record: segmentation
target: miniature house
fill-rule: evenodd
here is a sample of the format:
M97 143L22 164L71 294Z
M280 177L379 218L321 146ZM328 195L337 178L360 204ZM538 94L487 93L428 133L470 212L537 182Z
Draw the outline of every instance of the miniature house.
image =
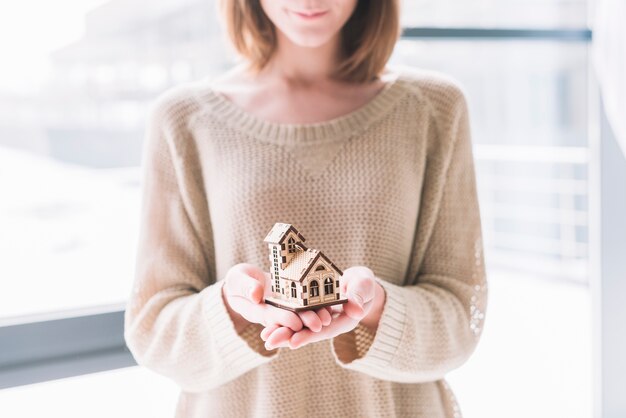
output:
M305 239L291 224L281 223L276 223L264 240L268 245L269 250L271 285L271 294L264 299L266 303L286 309L296 311L318 308L347 302L346 298L340 296L340 278L343 274L341 270L324 255L321 251L307 248L303 243Z

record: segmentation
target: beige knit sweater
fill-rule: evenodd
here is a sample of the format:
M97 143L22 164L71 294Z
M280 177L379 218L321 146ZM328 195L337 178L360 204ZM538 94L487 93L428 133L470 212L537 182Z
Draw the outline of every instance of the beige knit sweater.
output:
M396 75L372 101L349 113L325 122L307 124L285 124L260 119L216 92L209 77L170 88L154 101L147 124L142 167L142 210L134 286L125 315L125 339L138 363L174 380L181 388L176 417L459 417L462 413L444 376L467 361L479 341L487 305L487 286L467 101L460 83L441 73L406 67L391 67ZM294 351L284 347L267 352L259 335L262 326L252 325L238 335L221 297L222 280L230 267L243 261L269 270L268 249L263 239L275 222L293 223L306 238L309 247L320 249L341 269L360 264L371 268L386 292L386 302L376 335L368 335L364 326L331 340L310 344Z

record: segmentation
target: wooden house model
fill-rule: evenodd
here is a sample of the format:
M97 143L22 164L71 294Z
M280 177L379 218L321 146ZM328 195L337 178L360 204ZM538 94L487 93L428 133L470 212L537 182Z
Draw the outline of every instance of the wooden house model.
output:
M302 243L306 240L291 224L281 223L276 223L264 240L268 245L269 250L271 285L271 291L265 298L266 303L295 312L305 310L318 308L347 302L347 298L340 295L340 279L343 273L339 268L320 251L315 249L309 249Z

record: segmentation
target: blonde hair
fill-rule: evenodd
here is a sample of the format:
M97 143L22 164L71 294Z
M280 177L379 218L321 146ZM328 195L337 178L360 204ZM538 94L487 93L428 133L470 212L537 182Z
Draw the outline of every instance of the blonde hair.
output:
M402 32L400 24L400 0L358 0L353 13L341 30L342 46L342 60L332 75L336 79L351 82L363 82L372 81L380 75L392 53L396 43ZM248 61L248 69L256 73L262 69L270 60L277 47L276 28L261 7L259 0L219 0L218 9L223 18L227 35L238 54Z

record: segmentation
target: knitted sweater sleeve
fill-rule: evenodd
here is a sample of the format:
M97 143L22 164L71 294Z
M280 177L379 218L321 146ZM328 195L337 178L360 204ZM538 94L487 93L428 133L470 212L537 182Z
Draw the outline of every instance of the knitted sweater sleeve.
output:
M191 105L168 93L156 100L149 114L142 157L142 194L141 221L135 268L134 287L125 310L125 340L137 363L174 380L186 392L200 392L215 388L276 357L278 352L265 350L258 335L260 328L252 325L238 334L230 317L222 296L222 280L217 281L215 275L211 224L202 183L201 168L188 147L192 142L187 133L183 117Z
M386 300L377 330L373 335L360 325L355 330L332 339L332 347L336 362L342 367L389 381L412 383L440 380L447 373L463 364L473 352L479 340L487 303L487 290L480 219L467 104L461 89L455 87L444 93L452 99L441 98L431 107L437 134L433 136L433 151L427 159L411 263L416 267L416 273L409 271L405 285L396 285L382 278L376 278L386 292Z

